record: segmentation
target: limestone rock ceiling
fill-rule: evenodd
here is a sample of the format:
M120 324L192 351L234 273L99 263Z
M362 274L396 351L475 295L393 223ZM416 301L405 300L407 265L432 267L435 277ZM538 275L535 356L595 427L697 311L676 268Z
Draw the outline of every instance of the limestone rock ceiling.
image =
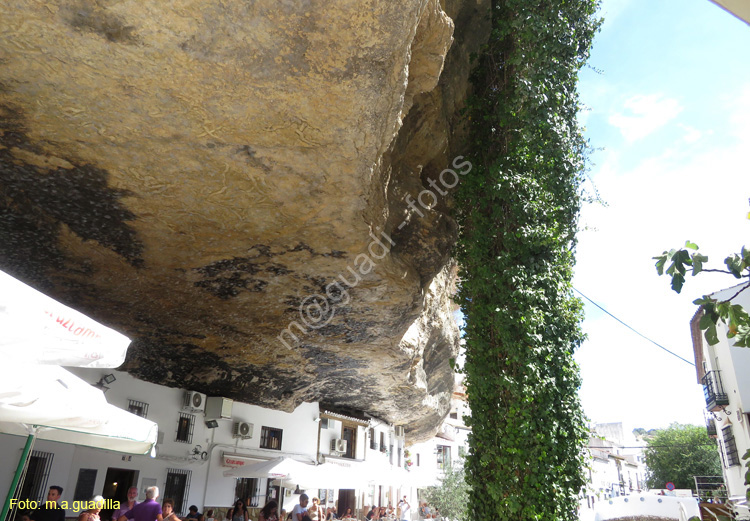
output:
M487 35L486 2L421 0L350 0L310 2L176 0L168 3L111 0L47 1L5 0L0 11L0 268L133 338L125 370L142 379L284 410L314 399L345 410L365 412L406 426L412 440L429 436L448 409L453 377L448 363L459 343L449 301L456 272L449 259L457 228L449 215L450 200L439 194L430 209L408 205L461 151L461 107L468 88L469 58Z

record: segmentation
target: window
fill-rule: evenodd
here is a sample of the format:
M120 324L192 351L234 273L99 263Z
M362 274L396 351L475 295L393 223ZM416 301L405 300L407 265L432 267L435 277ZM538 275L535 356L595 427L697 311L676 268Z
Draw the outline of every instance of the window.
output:
M282 439L283 429L276 429L264 426L262 428L260 444L260 448L270 449L277 450L281 450Z
M260 506L260 492L259 488L260 480L255 478L238 478L235 487L235 498L243 500L248 508L251 507L256 507Z
M445 469L451 465L451 447L449 446L437 445L437 465L439 469Z
M32 451L28 464L25 479L21 491L20 498L43 503L47 497L47 483L54 454L38 451Z
M195 422L195 416L190 414L181 412L180 414L175 441L186 443L192 443L193 430ZM175 503L175 511L177 511L177 507ZM164 496L168 498L172 496Z
M380 448L380 452L384 453L386 452L386 448L384 432L380 432L380 444L379 442Z
M726 463L727 467L735 466L740 464L736 445L731 426L728 426L722 429L722 434L726 456Z
M145 418L147 417L149 404L146 403L130 399L128 405L128 411L138 416Z
M79 471L78 478L74 494L74 501L89 501L94 495L94 491L97 469L87 469L81 468Z
M167 476L163 498L171 498L174 502L174 510L179 517L187 513L187 507L184 505L188 495L191 474L191 470L175 469L167 469Z
M418 452L416 455L416 466L419 467L420 465L420 455Z
M342 427L342 438L347 442L346 451L342 456L346 458L354 459L356 455L356 439L357 427L347 426Z
M450 413L450 418L453 419L458 419L458 413L455 411L454 411Z
M377 442L375 438L375 432L374 428L370 428L369 430L370 440L370 449L373 450L377 450L378 446Z
M397 463L398 467L399 467L403 466L402 457L402 448L400 447L398 447L397 452Z

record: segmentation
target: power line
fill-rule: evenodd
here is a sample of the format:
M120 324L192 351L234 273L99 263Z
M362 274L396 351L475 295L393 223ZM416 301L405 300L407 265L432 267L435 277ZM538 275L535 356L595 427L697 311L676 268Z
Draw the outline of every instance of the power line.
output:
M635 449L658 448L688 447L711 446L716 446L716 442L710 442L712 443L688 444L678 444L656 445L632 446L603 447L588 446L587 448L592 449L596 449L605 451L615 449Z
M638 331L608 311L600 305L585 295L576 288L572 288L584 298L608 315L632 331L661 349L685 362L694 367L695 367L695 364L677 354L661 345Z

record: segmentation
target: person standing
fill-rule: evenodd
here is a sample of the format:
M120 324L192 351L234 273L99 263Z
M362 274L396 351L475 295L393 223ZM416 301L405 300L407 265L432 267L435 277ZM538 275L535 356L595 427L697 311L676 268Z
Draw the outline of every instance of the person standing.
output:
M63 492L63 488L59 486L51 486L49 489L46 503L35 510L29 515L31 521L65 521L65 510L59 507L58 502Z
M136 505L131 509L124 513L119 517L118 521L127 521L132 518L135 521L163 521L162 508L156 501L159 495L159 491L158 487L154 486L146 489L146 500Z
M137 487L133 486L128 489L127 494L127 502L119 509L114 512L111 518L112 521L118 521L119 517L126 512L132 509L136 505L138 504L136 500L138 496L138 491ZM133 521L131 518L127 521Z
M404 496L402 500L398 504L400 512L400 519L403 521L410 521L410 505L407 500L407 496Z

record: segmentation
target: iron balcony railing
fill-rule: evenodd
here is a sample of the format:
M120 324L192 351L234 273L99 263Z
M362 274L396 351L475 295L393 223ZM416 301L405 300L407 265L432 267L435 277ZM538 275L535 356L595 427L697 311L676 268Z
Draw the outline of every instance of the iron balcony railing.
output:
M706 422L707 433L709 437L713 438L717 438L718 434L717 435L717 430L715 422L711 419L709 418Z
M703 377L702 381L704 390L704 394L706 401L707 409L712 412L720 410L729 404L728 395L724 390L721 378L720 371L710 371Z

